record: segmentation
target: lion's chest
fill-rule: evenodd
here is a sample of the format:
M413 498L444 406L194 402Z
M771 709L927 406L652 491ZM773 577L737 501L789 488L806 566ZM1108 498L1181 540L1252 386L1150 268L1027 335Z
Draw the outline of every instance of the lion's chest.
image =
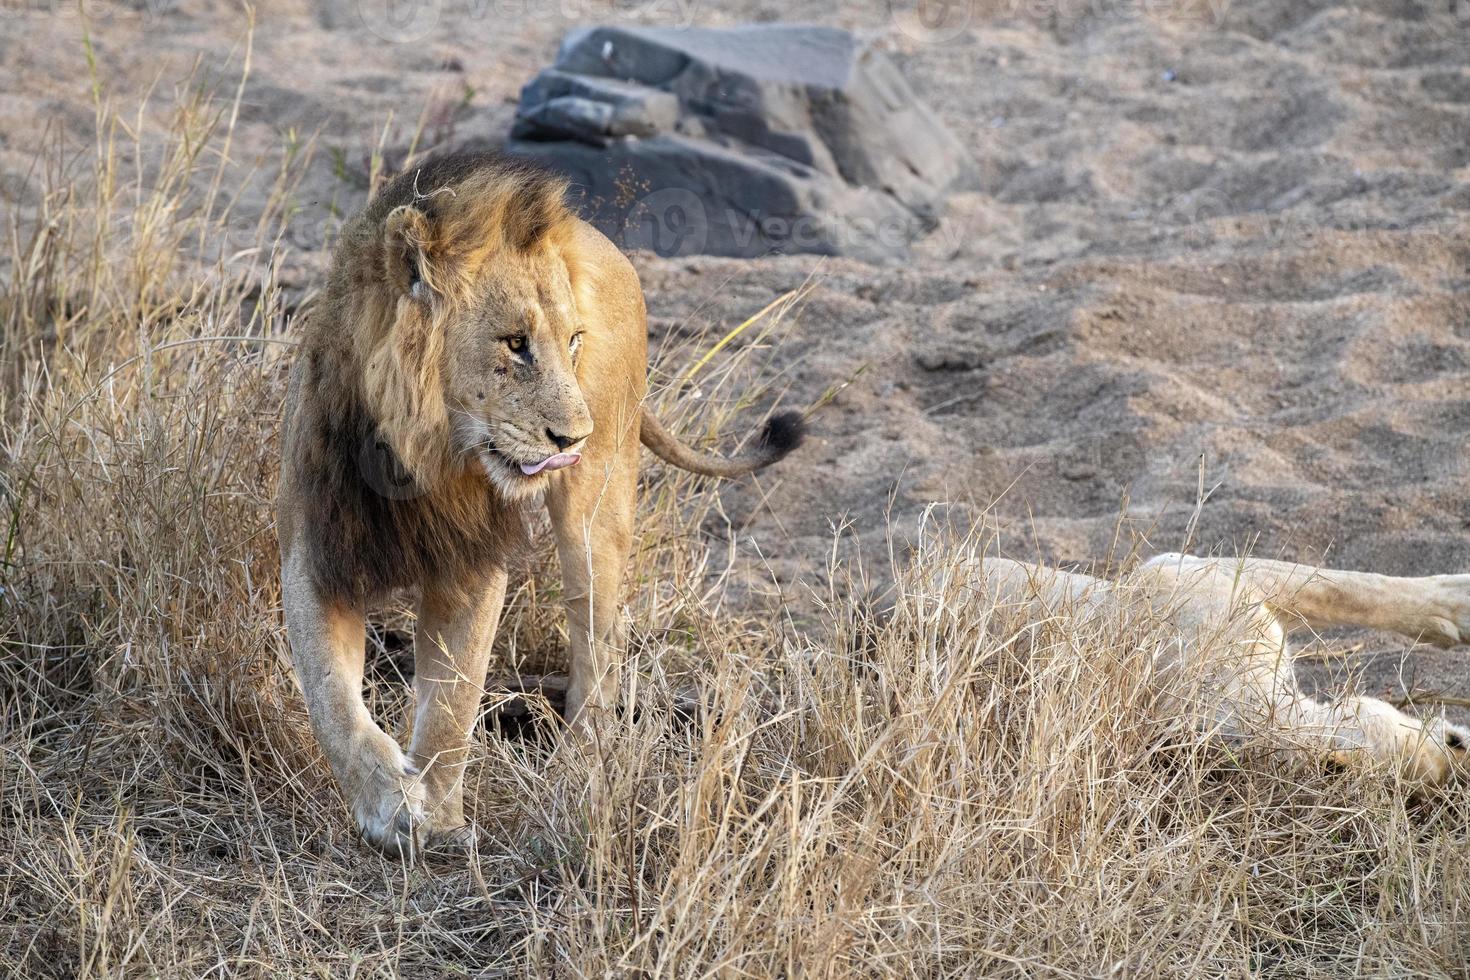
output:
M335 440L306 477L308 521L305 531L314 538L317 582L329 594L356 604L368 603L393 590L433 583L471 583L504 566L526 546L527 533L521 508L501 501L487 480L465 473L425 486L408 475L385 444L366 426Z

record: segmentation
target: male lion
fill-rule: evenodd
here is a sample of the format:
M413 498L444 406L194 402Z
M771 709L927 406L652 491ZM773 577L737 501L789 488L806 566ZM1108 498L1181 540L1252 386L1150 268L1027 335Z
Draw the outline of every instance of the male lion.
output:
M1257 559L1231 560L1164 553L1148 561L1118 583L995 557L966 562L959 585L989 595L1003 612L1029 623L1061 616L1080 623L1106 616L1157 627L1165 632L1152 658L1152 680L1174 709L1186 713L1212 731L1229 737L1272 730L1300 751L1325 751L1339 764L1388 763L1416 788L1435 787L1466 771L1470 731L1439 718L1419 720L1374 697L1345 697L1329 703L1311 697L1298 686L1285 636L1291 627L1367 626L1446 646L1470 642L1470 574L1404 578Z
M570 628L571 676L566 711L575 726L612 703L621 633L616 601L632 534L640 442L672 465L711 476L739 476L779 460L800 442L803 424L794 413L771 418L754 452L733 461L701 456L672 437L643 406L646 384L646 314L637 273L610 241L566 210L563 181L494 156L454 154L412 169L391 181L343 231L327 287L306 322L285 408L282 472L277 502L285 614L295 667L315 732L365 837L395 855L463 828L462 774L507 582L507 561L527 539L523 509L544 498L559 551ZM362 698L365 610L397 587L420 589L415 655L416 709L408 754L372 720Z

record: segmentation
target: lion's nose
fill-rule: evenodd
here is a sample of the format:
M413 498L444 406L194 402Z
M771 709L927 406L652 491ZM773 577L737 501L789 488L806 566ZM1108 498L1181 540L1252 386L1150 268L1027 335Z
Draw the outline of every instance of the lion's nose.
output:
M558 450L565 450L570 446L585 440L591 433L590 429L586 432L579 435L571 435L558 433L547 427L546 432L547 437L557 446Z

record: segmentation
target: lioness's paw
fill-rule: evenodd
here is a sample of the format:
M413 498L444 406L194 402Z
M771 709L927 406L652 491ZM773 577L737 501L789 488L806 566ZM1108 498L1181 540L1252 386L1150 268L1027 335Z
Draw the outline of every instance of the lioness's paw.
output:
M418 769L410 764L396 745L379 746L364 759L352 805L354 818L364 838L391 857L411 859L425 842L425 794Z
M433 855L454 857L461 856L468 852L478 837L477 829L468 823L451 828L436 828L431 826L427 833L423 845L425 852Z
M1450 647L1470 642L1470 575L1446 575L1431 577L1429 605L1420 637L1424 641L1443 647Z
M1453 773L1463 776L1470 772L1470 729L1438 718L1430 722L1427 727L1433 740L1444 755Z
M1439 718L1425 721L1422 735L1412 748L1410 757L1406 760L1405 775L1412 781L1427 789L1443 786L1450 782L1464 779L1470 772L1470 730Z

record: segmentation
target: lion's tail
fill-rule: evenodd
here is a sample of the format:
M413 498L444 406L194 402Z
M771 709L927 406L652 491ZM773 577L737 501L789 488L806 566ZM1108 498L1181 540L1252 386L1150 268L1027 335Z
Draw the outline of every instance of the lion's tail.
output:
M801 444L805 434L805 424L799 412L787 412L772 416L765 425L754 449L734 458L727 459L698 453L669 432L648 408L644 407L641 414L640 431L641 442L663 461L679 468L702 475L727 478L746 475L780 460Z

